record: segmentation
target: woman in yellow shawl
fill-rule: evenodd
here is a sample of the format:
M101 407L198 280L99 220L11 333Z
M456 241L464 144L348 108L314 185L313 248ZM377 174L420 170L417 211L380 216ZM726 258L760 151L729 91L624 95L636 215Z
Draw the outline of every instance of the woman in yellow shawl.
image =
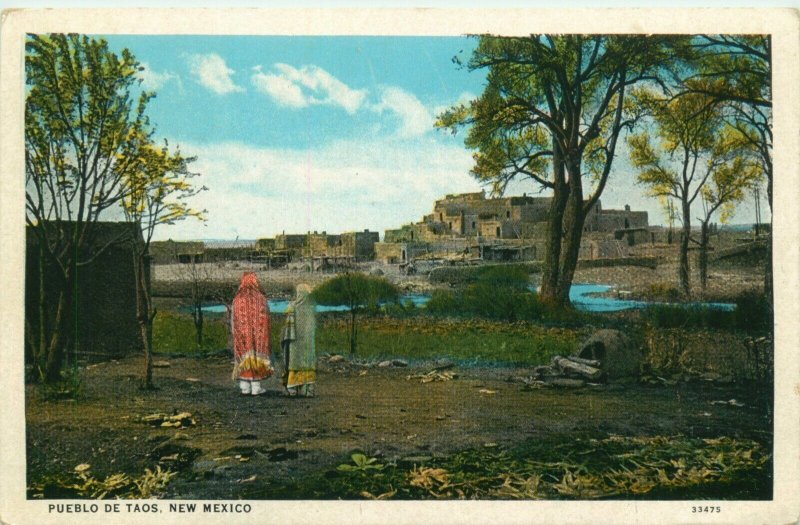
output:
M286 322L281 333L281 345L283 349L285 369L283 382L289 396L295 396L299 393L305 396L314 396L313 386L316 380L316 362L315 339L316 328L315 305L310 295L312 289L305 283L297 285L295 300L291 302L287 309Z

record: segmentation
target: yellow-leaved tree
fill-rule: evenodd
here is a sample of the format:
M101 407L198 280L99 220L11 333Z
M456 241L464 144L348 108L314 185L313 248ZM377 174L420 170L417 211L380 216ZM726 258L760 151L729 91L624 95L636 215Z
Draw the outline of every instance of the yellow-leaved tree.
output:
M193 179L199 175L188 168L195 157L184 157L178 149L171 153L167 141L160 147L153 143L148 136L142 136L133 150L122 153L136 159L137 169L125 177L126 192L122 203L126 219L142 232L143 242L132 243L136 284L136 297L137 317L141 332L145 360L143 388L150 389L154 387L152 375L152 327L157 311L153 304L149 283L149 247L158 226L171 224L189 218L205 221L204 212L191 208L187 200L207 188L193 184Z

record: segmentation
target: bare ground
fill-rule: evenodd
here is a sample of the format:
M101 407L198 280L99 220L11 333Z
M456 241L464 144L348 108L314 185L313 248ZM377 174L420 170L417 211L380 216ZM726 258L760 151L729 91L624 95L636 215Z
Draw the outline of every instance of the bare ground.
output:
M483 368L454 368L459 377L450 381L425 383L407 376L428 371L432 363L413 363L407 368L364 368L321 360L316 398L285 398L276 377L269 380L267 395L240 397L230 377L231 363L225 356L206 358L171 358L168 367L156 369L157 391L139 390L140 357L93 365L83 371L83 386L79 400L44 401L38 388L28 385L26 410L28 478L30 483L51 474L68 473L79 463L89 463L97 477L118 472L137 474L157 464L182 472L168 487L168 498L239 498L245 490L283 485L347 461L349 452L357 450L389 460L441 456L474 447L495 446L502 448L533 438L623 435L683 435L691 437L747 437L769 445L771 433L765 399L736 385L719 385L711 382L681 383L673 387L648 387L633 383L571 389L530 389L508 378L527 375L527 369ZM190 411L197 424L183 429L152 427L139 419L155 412L176 413ZM711 403L735 398L745 406Z

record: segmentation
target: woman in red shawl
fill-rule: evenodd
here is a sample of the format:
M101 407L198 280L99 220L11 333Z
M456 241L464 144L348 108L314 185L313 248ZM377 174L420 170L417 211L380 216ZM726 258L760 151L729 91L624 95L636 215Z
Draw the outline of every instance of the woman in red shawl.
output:
M261 387L260 381L272 375L273 369L270 360L270 339L269 310L266 297L261 291L255 273L247 272L242 276L239 288L233 300L230 320L235 362L233 378L238 380L242 395L258 395L267 391Z

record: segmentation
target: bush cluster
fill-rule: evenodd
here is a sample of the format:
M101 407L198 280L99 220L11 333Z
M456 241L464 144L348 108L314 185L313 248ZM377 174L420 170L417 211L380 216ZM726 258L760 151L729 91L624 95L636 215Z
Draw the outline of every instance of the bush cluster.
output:
M497 265L482 267L476 271L475 282L457 290L435 290L427 306L427 311L433 314L450 315L467 315L509 321L541 319L546 312L546 308L535 293L529 291L528 269L521 265Z
M769 330L772 324L772 314L766 297L763 293L753 292L747 292L740 295L735 301L736 307L733 311L725 311L702 305L671 304L653 305L647 308L644 313L644 317L649 324L656 328L711 328L729 330L739 330L752 333L761 333Z

